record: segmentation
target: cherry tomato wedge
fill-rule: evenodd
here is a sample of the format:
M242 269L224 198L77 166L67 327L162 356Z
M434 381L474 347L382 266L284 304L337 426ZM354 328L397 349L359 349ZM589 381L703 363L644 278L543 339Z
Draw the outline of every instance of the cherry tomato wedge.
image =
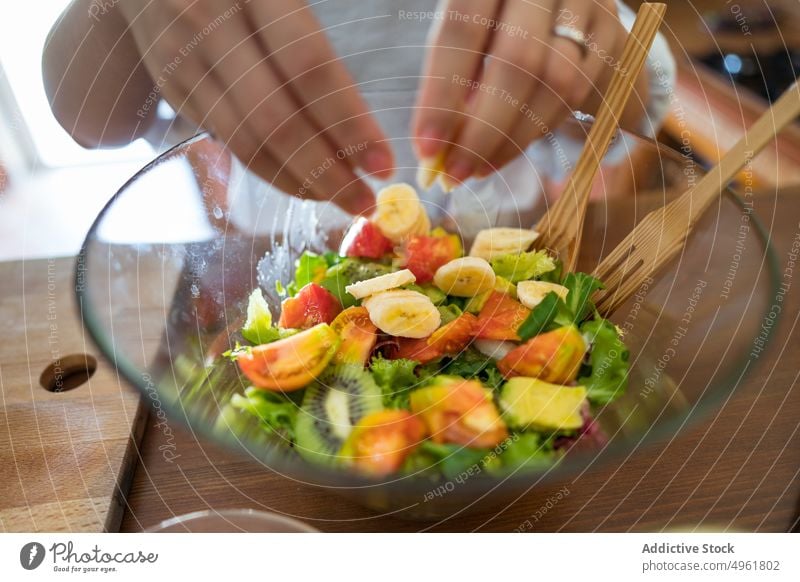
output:
M326 289L315 283L309 283L294 296L286 299L282 302L280 319L278 325L283 328L306 329L321 323L331 323L341 311L342 307L337 298Z

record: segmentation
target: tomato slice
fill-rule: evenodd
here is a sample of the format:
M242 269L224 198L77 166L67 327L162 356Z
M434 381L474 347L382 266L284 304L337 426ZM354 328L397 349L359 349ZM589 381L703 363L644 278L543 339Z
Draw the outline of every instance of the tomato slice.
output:
M359 258L380 259L393 250L393 243L385 236L381 232L378 227L368 220L362 217L353 224L346 234L341 246L341 254L348 257Z
M398 348L387 351L387 357L390 359L406 359L413 360L422 364L428 363L443 357L443 354L435 347L428 345L427 338L416 339L406 338L397 338Z
M360 472L375 476L384 476L399 470L407 457L424 438L426 433L424 423L416 416L405 410L384 410L367 415L361 419L351 432L340 453L346 462L352 465Z
M334 358L334 363L350 363L364 366L368 361L376 344L378 333L377 327L371 322L367 309L360 306L354 306L344 310L332 321L331 326L339 335L341 339L341 344Z
M281 314L278 325L283 328L306 329L321 323L331 323L341 311L342 307L337 298L327 290L316 283L310 283L304 287L293 297L285 299L282 304Z
M477 328L476 337L483 339L520 341L517 330L530 314L530 310L519 302L508 295L493 290L481 309L477 321Z
M254 347L250 352L239 356L236 361L240 369L255 387L267 390L287 392L303 388L321 374L332 358L339 345L339 337L327 324L321 324L284 339Z
M406 358L425 364L447 355L455 355L464 350L473 337L477 319L473 314L465 313L454 320L436 330L432 335L427 338L417 339L399 338L399 348L393 352L392 359Z
M460 378L440 376L430 385L411 392L410 403L412 412L420 416L428 429L432 441L438 443L453 443L475 448L487 448L497 445L508 436L507 428L494 404L489 390L474 380L464 380Z
M443 236L413 236L405 244L400 254L404 259L405 267L414 273L417 285L432 282L435 272L443 265L462 256L462 247L457 235L445 235Z
M568 326L535 336L522 345L518 346L497 362L497 367L506 378L519 375L538 379L555 384L566 384L574 380L577 375L582 361L587 349L584 339L576 327Z
M473 337L475 332L478 319L471 313L464 313L454 320L436 330L427 340L428 345L435 348L443 354L448 355L453 355L459 353L466 347Z

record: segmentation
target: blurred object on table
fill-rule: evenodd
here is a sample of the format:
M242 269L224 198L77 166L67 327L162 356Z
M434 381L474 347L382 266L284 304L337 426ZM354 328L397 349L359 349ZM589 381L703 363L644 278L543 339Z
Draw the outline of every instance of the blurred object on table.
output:
M795 0L709 0L695 0L691 2L668 0L668 8L662 30L670 43L676 56L702 58L712 53L744 51L767 55L780 51L800 49L800 29L796 25L800 16L800 4ZM628 4L636 8L642 0L628 0Z
M734 143L739 140L746 130L768 107L769 103L764 99L744 88L737 87L733 81L701 65L683 61L678 64L678 76L672 110L665 123L663 132L672 139L676 148L684 155L693 157L707 165L715 164ZM738 188L746 190L768 192L780 187L800 184L800 128L796 125L786 128L773 145L767 148L740 174Z
M659 138L702 166L711 167L769 105L769 100L784 91L795 78L800 66L800 29L795 25L800 19L800 3L795 0L698 0L694 2L670 2L662 30L672 47L678 63L678 80L671 99L672 108ZM756 157L752 166L741 174L735 188L757 192L772 192L775 188L800 184L800 128L789 127L773 146Z

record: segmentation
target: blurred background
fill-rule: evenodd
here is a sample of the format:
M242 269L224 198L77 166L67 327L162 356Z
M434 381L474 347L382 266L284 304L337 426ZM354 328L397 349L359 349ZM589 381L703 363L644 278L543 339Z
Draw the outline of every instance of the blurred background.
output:
M70 0L39 0L34 11L28 2L5 2L0 5L0 260L71 255L77 251L85 233L98 211L119 186L157 153L144 139L118 150L86 150L75 144L51 115L41 80L40 59L48 31ZM722 0L668 1L669 9L662 31L670 41L680 68L672 103L672 110L659 138L704 165L715 162L773 99L795 79L800 65L800 1L788 0ZM753 186L758 192L769 193L779 186L800 185L800 129L790 127L780 139L778 148L761 154L754 165ZM160 113L167 118L171 112L164 104ZM636 9L638 1L628 2Z

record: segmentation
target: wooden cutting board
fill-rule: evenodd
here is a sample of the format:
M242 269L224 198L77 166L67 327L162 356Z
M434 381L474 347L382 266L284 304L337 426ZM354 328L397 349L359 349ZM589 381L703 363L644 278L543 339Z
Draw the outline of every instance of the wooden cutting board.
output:
M74 295L74 258L0 263L0 323L4 332L0 345L0 525L0 531L59 531L82 532L117 531L123 514L124 500L138 456L137 445L143 431L147 413L139 394L120 377L113 366L101 356L80 323ZM42 383L56 390L47 390Z

